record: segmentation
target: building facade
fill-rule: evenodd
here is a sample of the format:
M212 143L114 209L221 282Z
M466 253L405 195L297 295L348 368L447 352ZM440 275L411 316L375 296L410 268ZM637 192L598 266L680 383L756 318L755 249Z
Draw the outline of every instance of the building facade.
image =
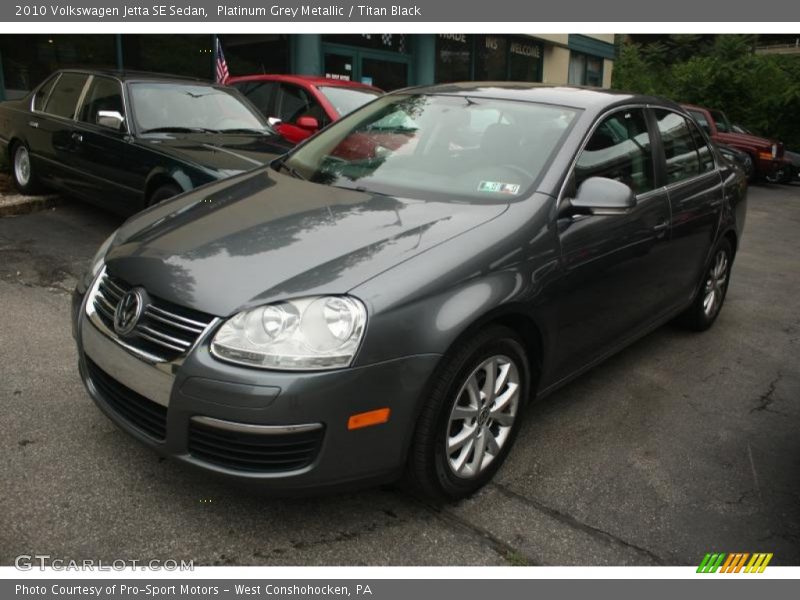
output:
M167 35L126 34L108 35L43 35L21 34L0 36L0 99L19 97L34 87L50 73L58 68L89 67L155 71L207 78L213 77L215 37L219 37L232 76L259 73L290 73L320 75L365 82L387 90L413 85L468 80L508 80L609 87L615 52L614 35L412 34L223 34L217 36L201 34Z

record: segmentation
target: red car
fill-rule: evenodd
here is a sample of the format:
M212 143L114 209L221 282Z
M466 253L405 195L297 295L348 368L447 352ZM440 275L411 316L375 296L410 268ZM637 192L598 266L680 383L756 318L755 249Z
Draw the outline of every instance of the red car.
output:
M227 83L237 88L268 118L275 129L288 141L292 143L300 142L331 122L372 100L384 92L378 88L352 81L313 76L260 74L230 78Z
M751 158L754 166L752 179L760 180L772 176L783 168L788 161L784 158L784 147L781 142L737 131L722 111L690 105L682 105L706 132L714 142L726 145L747 153Z

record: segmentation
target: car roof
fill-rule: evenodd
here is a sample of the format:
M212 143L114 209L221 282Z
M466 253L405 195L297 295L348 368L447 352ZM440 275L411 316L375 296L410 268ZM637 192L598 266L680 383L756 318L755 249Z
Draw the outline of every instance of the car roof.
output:
M365 89L384 93L381 89L371 85L351 80L344 80L311 75L271 74L249 74L251 75L234 76L229 79L230 84L239 81L280 81L301 84L305 83L316 86L345 87Z
M107 69L92 69L70 68L56 71L62 73L80 73L90 75L99 75L113 77L122 81L150 81L203 84L208 85L214 85L214 82L206 79L169 74L144 71Z
M663 98L620 91L599 88L526 82L460 82L410 87L392 93L419 93L423 94L468 96L475 98L485 98L553 104L575 108L599 110L619 104L655 104L675 109L680 107L676 103Z

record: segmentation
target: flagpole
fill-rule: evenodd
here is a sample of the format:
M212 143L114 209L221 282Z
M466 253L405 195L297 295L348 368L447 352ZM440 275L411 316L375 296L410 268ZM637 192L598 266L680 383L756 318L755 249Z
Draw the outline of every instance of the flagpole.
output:
M212 79L216 84L217 80L217 75L218 53L219 43L218 34L212 34Z

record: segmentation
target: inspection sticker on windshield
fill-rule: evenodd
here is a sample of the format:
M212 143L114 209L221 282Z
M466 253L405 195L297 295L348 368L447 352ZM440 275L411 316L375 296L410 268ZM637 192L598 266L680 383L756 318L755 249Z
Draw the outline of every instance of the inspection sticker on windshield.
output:
M478 191L482 192L499 193L515 195L519 193L520 185L518 184L514 184L501 182L485 181L481 181L478 187Z

